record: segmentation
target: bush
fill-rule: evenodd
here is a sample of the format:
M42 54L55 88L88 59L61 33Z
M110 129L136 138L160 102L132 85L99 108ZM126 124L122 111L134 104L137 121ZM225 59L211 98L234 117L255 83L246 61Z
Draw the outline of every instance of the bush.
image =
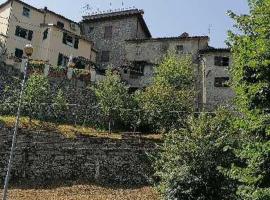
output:
M158 156L156 157L154 166L156 170L156 174L160 180L158 187L164 198L169 200L174 199L197 200L226 199L231 200L236 198L234 194L236 189L236 183L222 174L218 169L220 166L225 167L229 166L231 162L235 161L235 158L231 149L229 146L235 146L236 139L234 139L230 133L234 131L231 126L232 117L231 114L225 111L218 111L215 117L206 114L202 114L198 117L190 117L188 121L188 127L165 134L165 141Z

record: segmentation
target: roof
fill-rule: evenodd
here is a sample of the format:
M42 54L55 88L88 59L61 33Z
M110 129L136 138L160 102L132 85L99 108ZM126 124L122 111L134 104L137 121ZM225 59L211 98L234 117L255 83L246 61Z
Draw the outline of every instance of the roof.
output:
M91 15L85 16L83 16L83 22L87 22L104 21L116 19L121 19L129 17L134 16L138 17L139 21L141 24L143 29L149 38L152 37L147 25L143 17L144 11L139 9L132 9L128 10L118 11L113 12L103 13Z
M1 8L5 6L9 3L13 1L15 1L24 5L25 6L26 6L39 12L44 13L45 11L45 9L39 9L22 1L20 0L7 0L7 1L0 5L0 9ZM68 21L74 23L78 24L78 22L76 22L63 16L52 11L47 9L47 13L48 12L55 15Z
M228 53L232 52L231 51L231 49L229 48L216 48L209 46L208 48L200 50L199 52L200 54L213 53L217 53L221 52L219 53L225 53L223 52Z
M79 23L67 18L62 15L58 14L53 11L50 10L46 8L47 9L39 9L39 11L43 12L41 13L47 12L57 16L66 20L72 23L74 23L78 25Z
M207 36L193 36L183 37L180 36L176 37L165 37L155 38L139 39L135 39L125 40L129 42L134 42L138 43L150 41L151 42L160 41L164 41L181 40L199 40L197 39L202 40L209 40L209 37Z

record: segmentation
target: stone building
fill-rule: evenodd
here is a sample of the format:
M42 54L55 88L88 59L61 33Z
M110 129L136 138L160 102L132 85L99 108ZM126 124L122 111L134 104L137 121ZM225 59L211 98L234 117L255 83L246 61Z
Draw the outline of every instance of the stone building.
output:
M125 48L126 40L135 39L144 39L151 38L151 34L147 26L143 17L144 11L136 9L131 10L123 11L108 13L86 16L83 17L83 21L81 23L83 32L90 40L94 42L94 47L98 50L98 54L97 61L102 72L110 65L116 68L119 67L125 66L126 64Z
M94 42L94 47L98 50L97 61L99 67L99 71L104 74L105 70L110 66L119 69L122 78L132 89L143 88L151 84L154 73L154 69L168 52L172 52L181 55L188 54L192 55L195 67L194 71L196 79L196 87L197 93L196 104L198 109L204 109L211 110L217 106L230 103L234 95L231 89L226 85L229 78L228 69L232 62L229 49L216 49L209 46L210 37L206 36L190 36L187 32L176 37L154 38L152 37L143 17L143 10L133 9L131 10L121 11L84 16L81 23L83 32L88 38Z

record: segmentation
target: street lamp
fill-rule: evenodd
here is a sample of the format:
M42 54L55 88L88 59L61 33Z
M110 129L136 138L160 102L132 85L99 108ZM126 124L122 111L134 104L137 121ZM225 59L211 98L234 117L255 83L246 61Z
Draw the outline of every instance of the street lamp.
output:
M3 200L6 200L7 198L8 187L11 171L12 163L13 161L17 135L19 122L20 118L21 109L23 92L24 92L25 85L27 73L27 71L29 59L32 56L33 52L33 47L31 44L27 44L24 49L25 53L27 56L27 60L25 64L24 73L24 77L22 82L19 100L17 114L16 119L13 136L12 141L12 146L10 151L10 155L8 164L7 173L5 178L5 182L3 194Z

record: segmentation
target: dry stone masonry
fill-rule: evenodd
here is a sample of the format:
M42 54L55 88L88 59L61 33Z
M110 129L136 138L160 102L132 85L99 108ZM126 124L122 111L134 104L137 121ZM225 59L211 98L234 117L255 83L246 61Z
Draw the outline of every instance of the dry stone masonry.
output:
M156 143L150 140L131 139L112 139L89 137L79 136L75 139L69 139L57 133L37 132L30 132L20 129L19 132L16 151L12 171L12 182L17 183L24 181L35 184L44 185L51 183L69 181L83 181L92 182L97 181L102 183L117 184L130 184L139 185L149 183L149 176L152 172L150 163L147 154L155 152L156 148ZM0 169L1 181L3 182L5 175L12 135L12 129L1 127L0 132Z

